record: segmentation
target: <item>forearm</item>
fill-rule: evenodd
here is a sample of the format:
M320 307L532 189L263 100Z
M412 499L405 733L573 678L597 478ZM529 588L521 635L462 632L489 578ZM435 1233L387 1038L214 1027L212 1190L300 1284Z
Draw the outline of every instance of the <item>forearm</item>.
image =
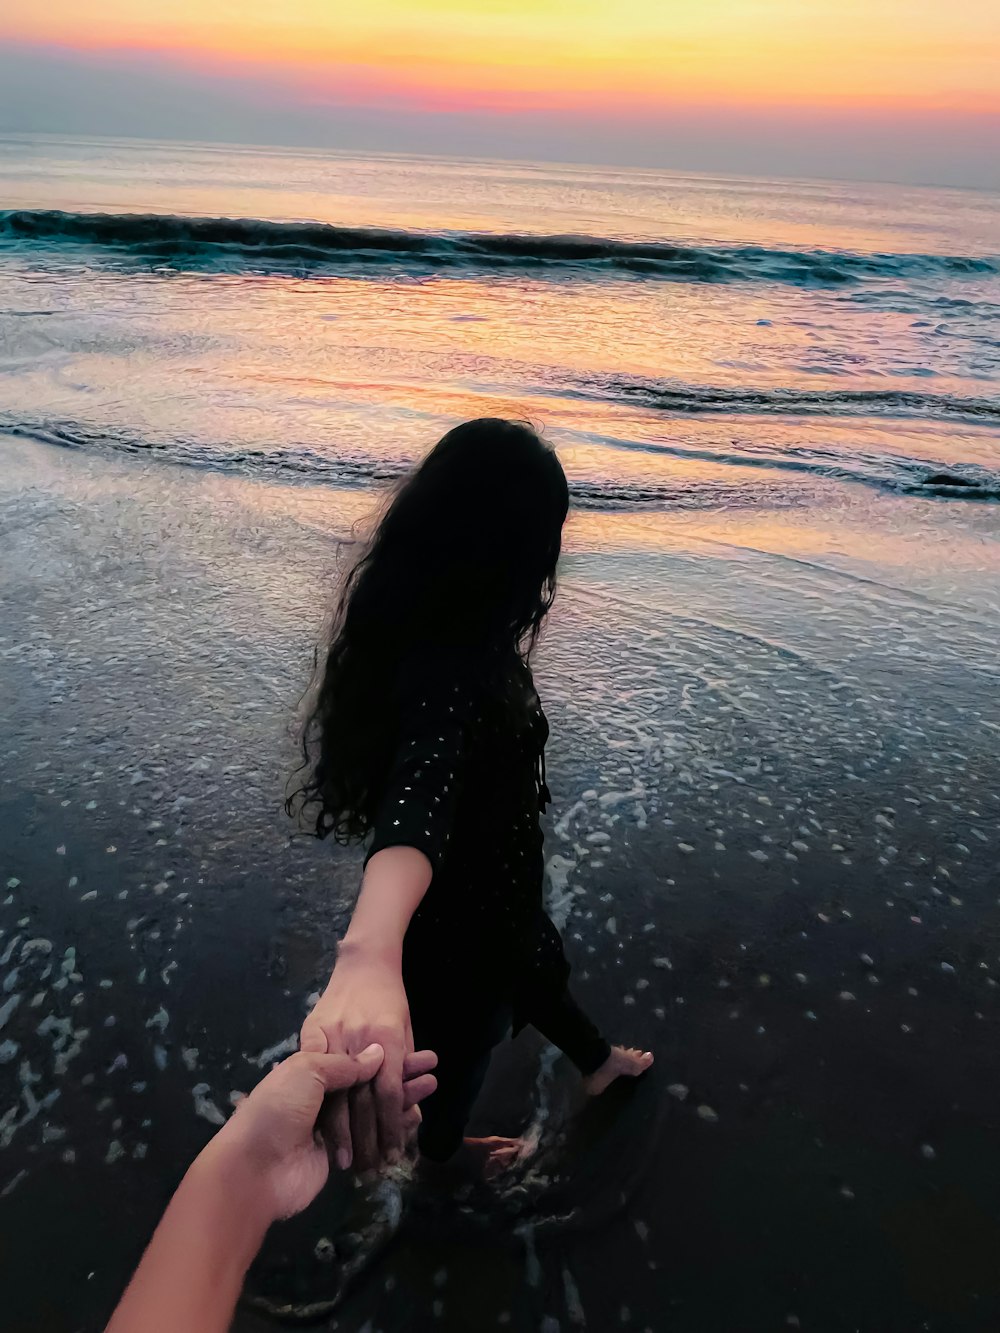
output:
M403 1083L406 1058L414 1049L403 976L403 940L412 917L429 886L433 871L429 857L410 845L392 845L377 850L368 861L358 902L327 987L304 1023L299 1046L303 1051L355 1053L377 1042L384 1060L370 1092L362 1089L331 1112L336 1118L330 1137L337 1163L345 1169L353 1163L362 1171L397 1159L407 1140Z
M239 1159L231 1159L212 1145L200 1155L183 1179L107 1329L107 1333L225 1333L229 1328L247 1269L257 1253L271 1220L266 1195Z
M356 954L376 955L391 960L401 958L403 939L412 917L430 885L432 873L430 861L421 851L411 847L387 847L376 853L368 863L353 916L341 946L341 956L346 957Z

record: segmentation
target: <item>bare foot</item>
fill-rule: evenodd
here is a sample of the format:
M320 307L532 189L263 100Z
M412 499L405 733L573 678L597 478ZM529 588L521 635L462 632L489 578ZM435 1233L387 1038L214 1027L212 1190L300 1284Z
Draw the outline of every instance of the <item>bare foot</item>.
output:
M473 1180L491 1180L515 1164L529 1146L526 1140L496 1136L479 1138L466 1137L455 1154L443 1163L421 1156L418 1165L422 1179L427 1183L438 1188L453 1189L468 1186Z
M526 1143L525 1139L496 1136L489 1136L484 1138L466 1137L463 1141L463 1154L468 1161L477 1163L485 1179L495 1178L498 1174L514 1165L525 1149Z
M586 1093L591 1096L601 1095L617 1077L637 1077L648 1069L653 1063L653 1055L649 1052L643 1052L637 1049L614 1046L606 1061L593 1073L583 1078L583 1086Z

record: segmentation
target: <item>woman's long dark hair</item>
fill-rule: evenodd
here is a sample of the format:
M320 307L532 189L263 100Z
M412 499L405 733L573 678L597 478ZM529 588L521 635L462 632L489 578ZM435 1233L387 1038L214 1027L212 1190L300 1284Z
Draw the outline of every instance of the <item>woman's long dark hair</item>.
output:
M551 447L527 424L483 417L451 429L396 490L365 550L348 571L338 597L330 638L302 733L303 782L286 804L289 813L301 809L311 830L342 843L366 835L397 742L401 701L407 682L427 671L462 670L503 696L518 659L526 664L554 597L562 527L569 509L565 473Z

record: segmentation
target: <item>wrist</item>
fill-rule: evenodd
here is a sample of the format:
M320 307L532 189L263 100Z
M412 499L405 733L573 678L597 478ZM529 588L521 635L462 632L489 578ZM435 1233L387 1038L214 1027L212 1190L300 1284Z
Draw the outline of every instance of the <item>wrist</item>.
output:
M271 1224L278 1219L279 1213L267 1178L255 1166L252 1150L240 1140L238 1122L230 1121L196 1158L182 1183L182 1188L189 1187L208 1213L224 1212L237 1249L248 1251L247 1264L253 1258Z
M352 926L340 942L337 953L337 966L358 964L369 965L376 964L401 969L402 963L402 940L380 934L375 934L362 930L355 930Z

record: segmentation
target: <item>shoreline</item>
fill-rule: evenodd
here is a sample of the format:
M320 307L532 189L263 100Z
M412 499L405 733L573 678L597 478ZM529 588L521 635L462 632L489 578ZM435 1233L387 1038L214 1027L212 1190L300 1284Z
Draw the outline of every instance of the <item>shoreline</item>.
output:
M994 554L951 538L921 556L921 527L891 503L865 557L845 557L841 534L857 521L848 504L826 516L574 516L556 616L539 652L538 680L553 727L548 875L581 995L612 1036L656 1049L657 1074L602 1123L586 1122L574 1159L558 1147L560 1127L573 1132L574 1083L560 1066L549 1073L530 1034L495 1059L485 1126L493 1133L537 1125L550 1184L523 1180L535 1240L533 1261L503 1207L474 1205L475 1248L447 1218L423 1234L410 1196L395 1245L380 1249L388 1225L343 1191L273 1240L254 1282L274 1301L338 1285L313 1253L319 1235L359 1234L360 1251L337 1250L337 1275L364 1259L338 1327L404 1329L413 1310L440 1298L433 1274L448 1269L443 1328L467 1329L485 1302L524 1328L567 1317L567 1271L590 1327L617 1327L624 1304L636 1326L690 1333L757 1328L969 1329L1000 1319L993 1243L1000 1229L988 1181L1000 1166L997 851L1000 820L995 612L984 595ZM0 500L5 543L0 684L7 724L0 800L2 973L11 1006L0 1039L18 1046L3 1064L1 1182L11 1238L4 1261L12 1330L100 1328L172 1184L266 1053L293 1036L346 918L360 857L292 836L280 808L291 720L325 610L316 575L371 498L73 454L7 437ZM935 566L943 550L968 564Z

